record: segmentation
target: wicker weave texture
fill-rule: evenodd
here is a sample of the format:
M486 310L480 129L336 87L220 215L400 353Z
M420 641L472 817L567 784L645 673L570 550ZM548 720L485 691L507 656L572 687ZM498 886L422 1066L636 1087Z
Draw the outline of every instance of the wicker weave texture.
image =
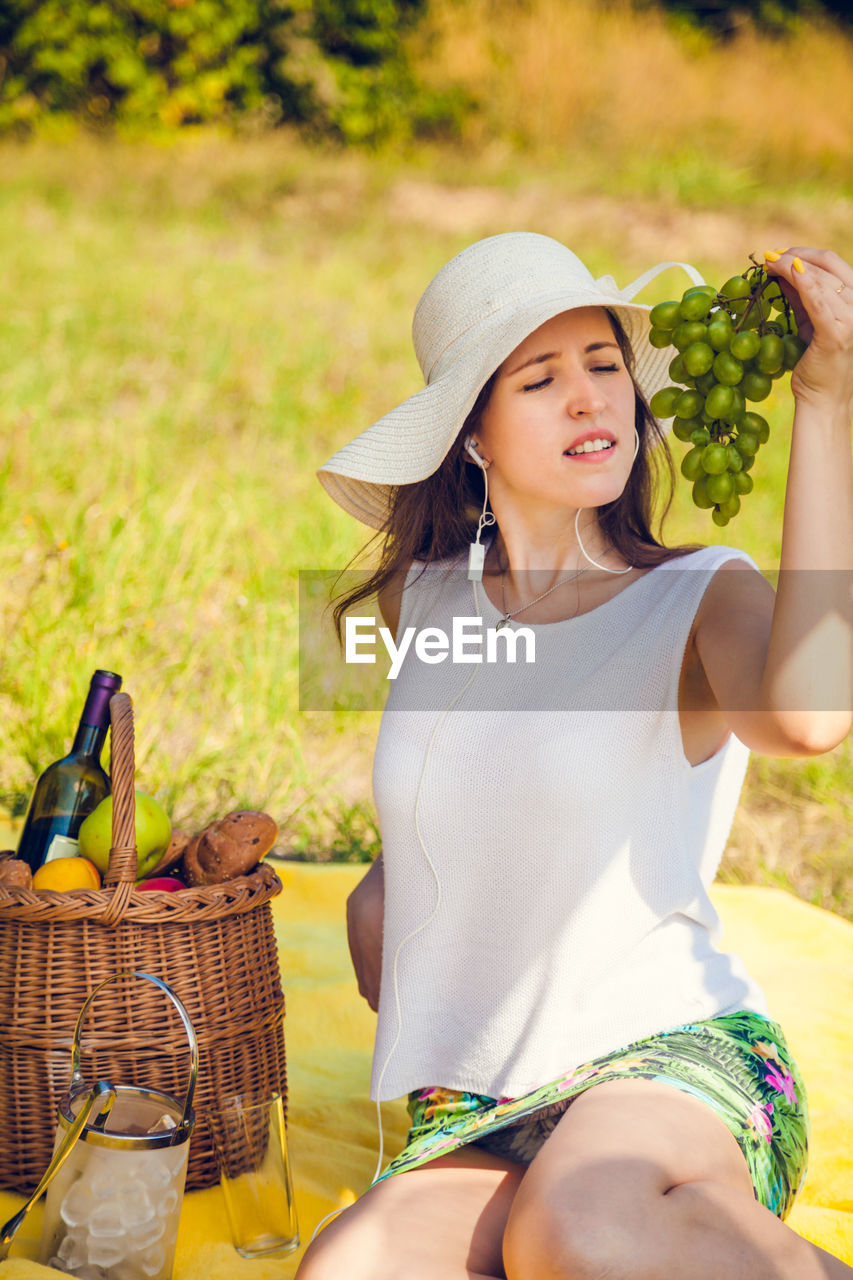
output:
M199 1042L200 1062L195 1101L197 1122L190 1149L187 1188L209 1186L219 1179L207 1117L220 1097L266 1089L287 1095L283 1026L284 1006L270 904L282 885L269 865L227 884L172 893L134 891L135 852L133 820L133 730L130 698L120 693L112 700L114 825L107 888L56 893L0 888L0 1134L0 1187L29 1193L44 1172L52 1153L57 1114L70 1082L72 1031L86 997L100 981L126 970L151 972L172 987L186 1007ZM81 1062L85 1079L157 1088L182 1101L189 1077L190 1058L186 1034L174 1007L150 983L125 978L109 985L92 1006L83 1029Z

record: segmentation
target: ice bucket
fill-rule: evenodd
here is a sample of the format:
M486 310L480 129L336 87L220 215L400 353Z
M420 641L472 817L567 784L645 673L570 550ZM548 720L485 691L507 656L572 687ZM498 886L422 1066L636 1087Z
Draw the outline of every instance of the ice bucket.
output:
M189 1143L195 1120L192 1105L198 1062L198 1045L186 1009L167 983L149 974L136 971L113 975L90 993L77 1020L72 1047L72 1078L68 1096L60 1107L54 1151L57 1155L80 1110L91 1096L80 1071L80 1032L89 1007L103 987L119 978L142 978L157 985L174 1004L188 1034L191 1053L190 1079L183 1103L156 1089L106 1082L103 1096L50 1182L46 1202L39 1261L83 1280L170 1280L189 1154Z

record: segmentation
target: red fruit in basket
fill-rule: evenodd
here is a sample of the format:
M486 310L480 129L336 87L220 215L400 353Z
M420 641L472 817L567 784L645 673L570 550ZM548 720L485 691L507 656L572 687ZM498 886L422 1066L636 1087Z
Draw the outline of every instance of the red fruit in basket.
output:
M177 891L186 887L183 882L174 877L155 877L138 882L136 886L138 891L157 890L169 892Z

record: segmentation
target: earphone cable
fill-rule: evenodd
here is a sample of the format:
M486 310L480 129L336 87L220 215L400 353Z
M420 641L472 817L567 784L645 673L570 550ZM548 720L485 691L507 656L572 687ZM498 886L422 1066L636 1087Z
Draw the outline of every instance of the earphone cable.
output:
M399 991L398 962L401 951L408 942L429 926L439 911L442 897L441 881L434 863L425 845L420 824L419 810L427 768L435 739L448 714L470 686L478 671L480 664L475 664L469 677L442 711L433 728L424 757L420 775L414 810L415 829L420 846L436 884L436 902L430 915L398 943L392 964L392 978L397 1026L395 1038L384 1063L377 1082L377 1094L381 1094L381 1087L385 1073L396 1050L402 1033L402 1022ZM477 589L477 582L472 581L476 615L482 616ZM382 1149L374 1180L381 1170ZM380 1112L380 1148L382 1140L381 1116Z
M426 771L435 738L447 715L470 686L479 669L479 664L475 664L468 678L439 716L433 728L426 750L420 775L414 810L415 828L419 844L436 883L436 900L432 911L426 919L401 940L397 947L392 964L392 980L397 1028L394 1041L384 1063L377 1082L376 1091L377 1122L379 1135L379 1147L377 1164L370 1186L375 1183L381 1172L384 1155L384 1138L381 1111L381 1088L385 1073L397 1048L402 1032L402 1022L399 991L398 958L404 946L427 927L435 917L441 905L442 893L440 877L424 842L419 819L419 809ZM342 1207L330 1213L317 1224L311 1238L312 1242L326 1223L344 1211ZM482 619L482 611L479 602L476 579L472 583L476 614Z

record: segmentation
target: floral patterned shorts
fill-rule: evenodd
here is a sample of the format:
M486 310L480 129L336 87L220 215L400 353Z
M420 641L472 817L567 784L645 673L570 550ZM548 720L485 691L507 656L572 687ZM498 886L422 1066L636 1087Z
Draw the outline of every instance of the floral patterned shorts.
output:
M468 1142L510 1159L529 1164L574 1098L596 1084L627 1078L641 1078L669 1084L709 1105L733 1133L745 1157L757 1200L782 1219L787 1215L806 1175L808 1139L808 1110L804 1087L779 1025L760 1015L745 1010L659 1033L586 1063L561 1078L520 1097L499 1099L432 1086L410 1094L408 1108L412 1123L406 1147L385 1169L377 1181L420 1166Z

